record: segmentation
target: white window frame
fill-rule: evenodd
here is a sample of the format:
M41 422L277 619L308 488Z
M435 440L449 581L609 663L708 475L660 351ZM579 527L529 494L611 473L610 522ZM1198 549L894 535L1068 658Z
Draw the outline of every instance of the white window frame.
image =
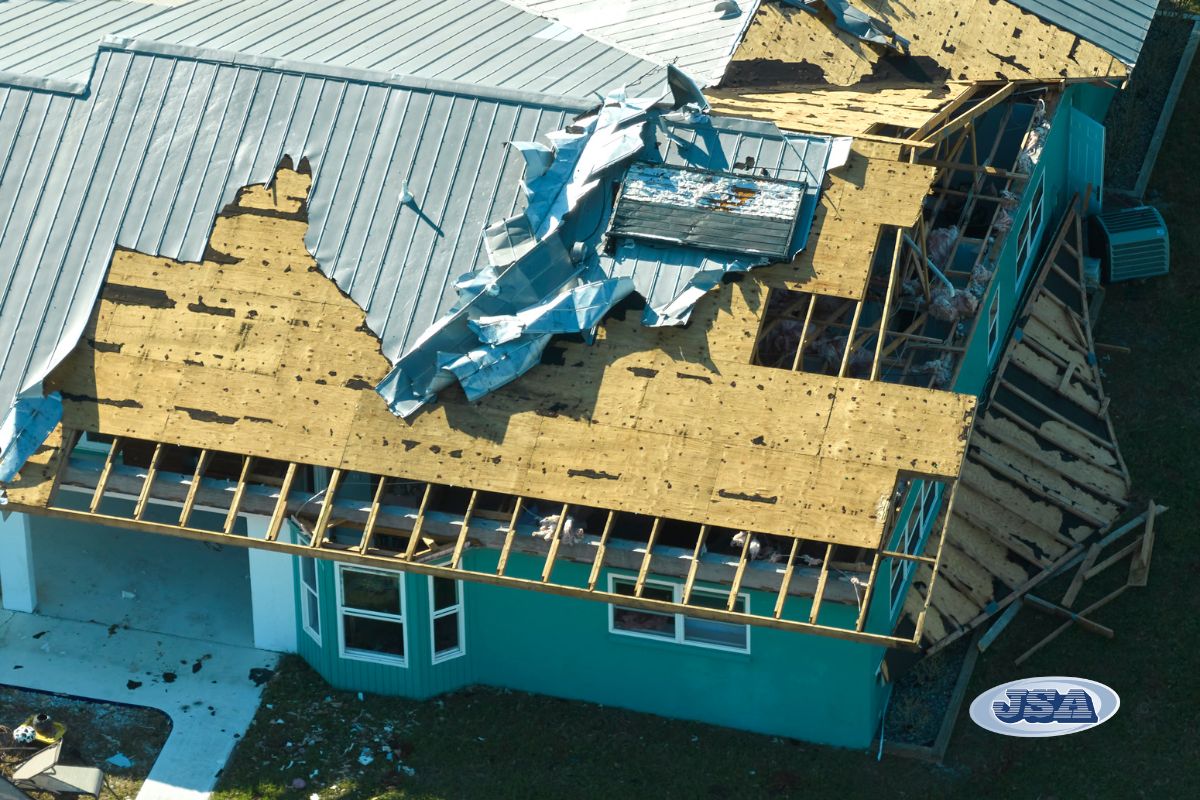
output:
M730 653L751 654L751 625L745 625L745 647L735 647L686 639L684 634L685 628L684 621L689 615L682 612L645 612L674 616L674 636L658 635L615 628L615 611L619 608L628 608L617 603L608 603L608 626L609 632L616 635L715 650ZM679 603L681 599L682 589L679 585L665 581L647 580L644 585L671 591L672 602ZM632 574L609 573L608 578L608 592L615 595L617 582L636 584L637 576ZM717 590L693 587L692 596L699 594L716 597L727 597L728 593ZM738 597L748 612L750 599L748 593L739 592ZM724 623L732 626L738 623Z
M406 668L411 651L409 639L410 626L407 617L405 576L403 572L379 569L352 564L336 563L335 584L337 611L339 656L344 659L362 661ZM354 609L347 609L344 603L343 583L342 576L348 571L371 573L394 577L397 581L400 603L400 615ZM344 618L347 614L361 618L382 620L401 624L405 656L398 656L346 647L345 638Z
M940 511L941 501L939 483L922 480L918 489L903 531L896 545L895 551L915 555L913 551L917 548ZM899 590L908 580L917 563L906 559L893 559L889 589L892 614L902 605L905 593ZM930 496L936 496L929 512L925 511L926 504Z
M1038 176L1036 183L1027 189L1033 199L1029 208L1018 229L1016 264L1016 273L1018 286L1024 282L1028 275L1045 225L1045 172Z
M1000 308L1000 293L997 289L993 296L992 302L989 304L987 316L987 335L988 357L989 362L993 359L998 351L1001 337L999 330Z
M455 587L456 595L456 604L440 610L435 608L434 582L435 576L429 576L427 580L430 616L429 634L431 659L431 663L438 664L466 655L465 634L465 605L462 580L442 579L452 581ZM436 620L452 614L457 614L457 625L458 641L456 647L439 653L436 649L436 645L434 624Z
M316 558L298 557L297 561L301 588L301 615L302 627L306 634L318 645L322 643L321 632L320 591L319 587L320 579ZM310 587L305 579L305 562L312 563L314 584ZM316 625L312 626L309 614L308 595L313 598L316 615Z

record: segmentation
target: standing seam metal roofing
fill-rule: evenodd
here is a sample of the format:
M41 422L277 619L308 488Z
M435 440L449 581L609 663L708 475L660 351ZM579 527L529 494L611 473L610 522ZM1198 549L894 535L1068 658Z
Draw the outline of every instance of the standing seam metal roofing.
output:
M349 70L313 74L252 58L229 64L167 46L142 45L137 53L110 44L101 50L89 96L78 97L0 86L0 344L0 403L7 410L18 392L40 393L41 378L78 342L116 246L187 261L201 260L216 213L245 185L270 182L283 155L311 161L313 172L306 243L325 271L368 313L368 325L382 334L384 354L395 360L406 344L440 316L453 297L452 277L481 263L483 228L490 220L521 208L522 159L504 144L511 139L530 139L558 128L587 105L579 101L426 81L389 82ZM400 202L404 185L416 196L415 209Z
M702 86L714 86L720 82L732 57L759 5L759 0L738 0L739 14L725 19L715 0L509 0L515 4L583 31L598 39L659 63L673 63L691 76Z
M1010 0L1013 4L1087 40L1109 52L1124 63L1132 66L1136 63L1160 0Z
M329 65L593 99L624 83L636 93L650 93L662 83L662 66L581 33L563 36L561 26L502 0L196 0L176 6L151 5L125 0L12 0L0 3L0 81L71 92L81 92L86 86L100 40L110 35Z

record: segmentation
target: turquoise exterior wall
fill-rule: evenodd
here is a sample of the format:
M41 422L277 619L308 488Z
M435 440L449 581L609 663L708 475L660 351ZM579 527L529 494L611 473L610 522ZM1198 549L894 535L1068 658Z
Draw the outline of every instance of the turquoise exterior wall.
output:
M867 747L876 731L885 691L875 680L885 648L763 628L750 628L748 654L610 633L608 604L512 588L464 582L465 656L432 665L427 577L405 575L409 658L406 668L339 658L336 621L335 565L319 561L322 642L319 646L302 628L298 633L301 655L335 687L422 699L473 683L510 688L847 747ZM517 577L540 577L541 559L513 553L506 572ZM562 561L555 568L555 580L584 586L590 567ZM823 606L821 622L853 625L855 609L830 603ZM493 550L467 552L464 567L493 572L498 555ZM748 591L751 611L770 615L775 597ZM787 617L806 620L811 603L796 597L787 605ZM881 618L872 627L887 625Z

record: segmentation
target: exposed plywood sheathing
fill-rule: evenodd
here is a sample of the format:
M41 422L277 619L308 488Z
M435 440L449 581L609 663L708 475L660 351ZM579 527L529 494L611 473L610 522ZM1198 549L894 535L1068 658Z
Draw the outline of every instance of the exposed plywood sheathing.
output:
M920 218L923 203L933 181L934 167L867 157L853 151L846 165L830 173L815 216L808 247L787 264L772 265L755 271L754 276L768 286L858 300L863 298L882 229L886 226L909 228Z
M927 615L924 645L939 648L971 630L1088 547L1120 518L1131 497L1130 479L1117 446L1095 356L1083 286L1081 221L1073 212L1063 221L999 368L989 401L973 431L943 552L942 568ZM922 606L929 568L919 564L915 581L919 590L908 597L906 608L914 621Z
M524 379L472 405L449 391L434 407L406 422L393 416L372 387L390 368L358 307L319 272L304 246L307 176L284 170L272 189L249 188L217 219L207 261L191 265L119 250L84 340L48 382L64 394L66 427L203 448L217 442L226 451L633 512L650 510L670 518L874 548L885 528L881 507L902 472L954 478L958 473L975 399L947 393L750 366L764 290L753 279L727 287L701 303L689 328L645 330L631 318L609 320L594 347L562 342ZM845 214L854 216L848 191L833 197Z
M910 40L910 59L903 59L883 48L868 44L836 28L831 18L772 3L762 4L730 66L726 84L739 82L739 73L779 86L827 85L846 86L874 80L904 80L937 84L949 80L977 81L1042 79L1126 78L1129 69L1106 51L1003 0L911 0L902 4L883 0L860 0L859 7L887 21L900 36Z
M773 92L750 89L717 89L707 92L714 111L726 115L768 120L787 130L824 133L847 136L870 134L879 124L918 130L944 106L975 90L971 84L954 84L946 87L928 88L892 87L862 87L858 90L830 89L814 89L792 92Z

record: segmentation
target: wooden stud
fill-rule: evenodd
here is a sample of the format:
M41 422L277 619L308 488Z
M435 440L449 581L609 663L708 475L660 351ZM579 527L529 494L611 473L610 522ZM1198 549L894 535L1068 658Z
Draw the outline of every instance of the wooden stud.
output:
M810 623L816 624L826 588L833 551L833 544L828 544L821 565L816 589L814 593L809 619Z
M53 505L56 496L63 477L69 468L70 457L83 432L78 430L64 427L61 431L62 444L58 456L58 463L55 467L50 489L47 494L46 503L48 507Z
M209 450L205 449L200 451L189 489L181 510L180 519L178 524L182 527L187 527L195 502L197 493L200 487L201 481L206 470L211 454Z
M739 589L743 579L745 570L749 560L749 548L754 534L749 531L745 531L746 535L744 541L728 596L726 606L726 610L733 611L737 602Z
M243 456L243 462L230 507L227 513L224 526L224 533L232 533L236 522L246 487L248 477L253 461L253 456Z
M95 513L102 500L107 483L119 448L122 442L119 437L114 437L104 463L100 477L92 497L89 507L89 512Z
M792 371L798 371L803 360L803 355L807 342L807 338L816 304L816 295L809 294L809 303L806 312L801 332L792 366Z
M1022 605L1022 598L1017 598L999 617L995 623L977 641L978 652L984 652L1000 635L1018 614Z
M856 622L855 630L860 632L864 630L868 614L873 593L873 589L881 561L881 550L876 550L867 582L862 595L859 612Z
M607 513L605 524L597 547L597 552L591 568L587 586L589 591L594 590L599 578L600 573L603 565L607 544L611 531L615 515L615 512L610 510Z
M279 496L269 522L265 537L267 541L277 541L287 509L287 499L294 481L298 466L295 462L289 462L279 490Z
M1089 548L1085 557L1078 569L1062 599L1061 603L1064 608L1070 608L1073 604L1083 586L1084 582L1088 577L1089 572L1099 556L1101 549L1097 543Z
M1148 577L1153 547L1155 539L1155 524L1157 513L1157 506L1151 499L1147 512L1147 521L1142 540L1142 545L1131 561L1128 582L1131 586L1145 587L1148 583Z
M793 538L792 543L782 579L773 614L776 619L781 618L789 591L794 569L795 559L798 553L800 541L798 538Z
M417 545L420 539L420 533L423 526L425 515L433 489L433 484L427 484L423 494L403 558L407 561L411 561L416 551Z
M1083 613L1076 613L1031 594L1026 594L1023 600L1038 609L1066 619L1071 622L1077 623L1084 629L1108 638L1113 638L1114 634L1112 629L1086 618Z
M133 518L139 521L143 516L149 500L149 495L157 472L163 444L160 442L155 444L144 481L136 503Z
M463 518L458 536L456 540L450 566L456 570L460 567L462 556L466 541L470 522L473 515L478 496L478 491L472 490L469 500L468 505Z
M635 591L634 596L640 598L642 594L651 562L652 552L657 540L661 522L661 518L655 516L651 529L635 585Z
M697 575L709 530L709 526L703 524L700 528L685 581L681 602L685 605L689 604Z
M522 509L524 497L518 496L515 503L498 561L496 575L503 576L506 568L508 559L516 532L519 518ZM610 511L609 524L611 524L611 513Z
M870 381L878 380L880 361L885 341L897 276L898 266L903 243L903 238L897 230L893 255L889 272L887 291L884 300L877 341L870 374Z
M858 301L856 304L844 352L838 373L839 378L844 378L850 361L851 352L854 348L854 339L859 321L861 316L863 305L863 301Z
M378 481L366 522L364 526L362 537L358 550L359 553L366 554L370 548L374 534L382 498L387 480L387 476L380 476Z

